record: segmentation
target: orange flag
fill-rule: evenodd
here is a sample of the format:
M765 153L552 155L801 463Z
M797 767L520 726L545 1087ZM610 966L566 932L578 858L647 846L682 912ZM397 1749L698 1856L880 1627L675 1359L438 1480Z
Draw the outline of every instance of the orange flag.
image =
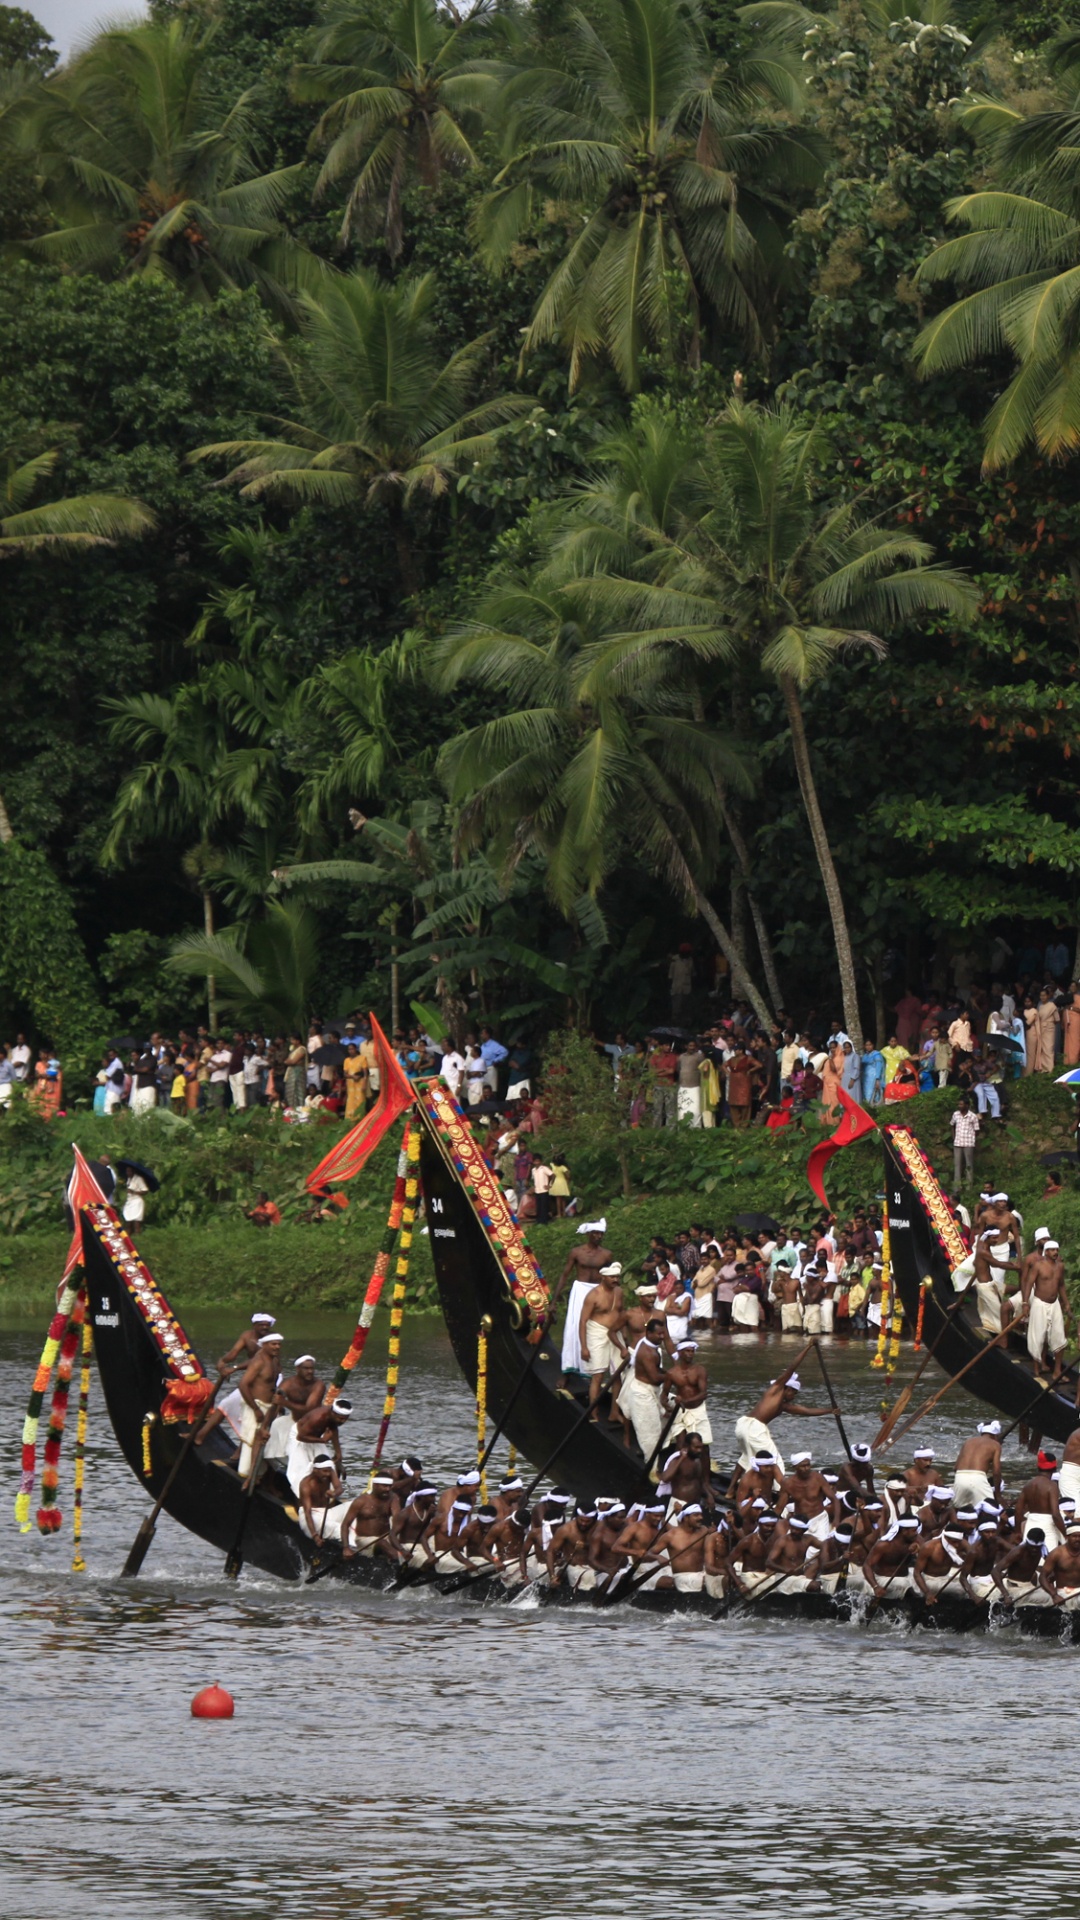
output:
M306 1187L314 1193L332 1181L345 1181L354 1177L362 1168L394 1121L414 1100L414 1091L376 1019L370 1015L380 1078L379 1089L375 1104L350 1132L336 1144L307 1178Z
M73 1216L74 1228L62 1279L66 1282L74 1269L82 1261L82 1245L80 1207L109 1204L80 1149L73 1143L74 1166L66 1191L67 1202Z
M834 1154L870 1132L876 1131L876 1123L868 1112L852 1099L842 1088L838 1088L838 1097L843 1110L841 1118L832 1136L820 1142L812 1149L807 1162L807 1178L812 1190L826 1208L829 1204L823 1183L824 1169Z

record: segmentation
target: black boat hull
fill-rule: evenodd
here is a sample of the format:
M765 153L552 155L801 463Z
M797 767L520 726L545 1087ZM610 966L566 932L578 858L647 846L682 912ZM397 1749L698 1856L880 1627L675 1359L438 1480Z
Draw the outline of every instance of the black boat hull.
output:
M923 1279L930 1279L924 1306L923 1340L947 1375L954 1375L974 1360L960 1386L1013 1420L1023 1419L1038 1433L1063 1443L1080 1423L1074 1403L1075 1374L1068 1391L1042 1390L1025 1347L1014 1335L1008 1348L989 1344L970 1316L970 1304L957 1306L958 1296L952 1284L952 1263L965 1252L950 1207L914 1135L904 1126L882 1127L885 1185L888 1202L892 1275L910 1323L916 1325Z

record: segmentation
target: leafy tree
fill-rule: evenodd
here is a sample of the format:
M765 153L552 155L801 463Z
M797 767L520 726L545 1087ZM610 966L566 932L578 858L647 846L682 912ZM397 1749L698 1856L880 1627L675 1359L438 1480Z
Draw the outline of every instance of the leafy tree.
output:
M141 25L104 30L75 59L37 89L14 119L16 134L37 159L57 226L28 243L35 252L66 267L113 276L145 273L169 279L193 297L206 300L225 288L254 285L271 304L287 309L292 287L318 281L319 264L289 239L278 218L295 175L289 168L261 175L249 147L252 103L246 92L225 107L216 106L206 79L213 34L175 18L166 25Z
M71 552L109 545L122 538L138 537L152 531L156 524L154 516L141 501L105 493L70 496L33 506L32 497L54 472L61 456L56 447L21 462L12 449L0 450L0 499L7 511L0 515L0 556L44 551Z
M176 942L167 964L177 973L205 977L209 991L227 1012L243 1024L266 1023L283 1032L305 1032L320 981L318 923L314 914L300 904L269 901L263 916L217 934L210 931L185 937Z
M22 65L34 68L43 75L51 71L57 63L58 55L50 35L34 15L23 8L4 5L0 7L0 70Z
M759 347L766 331L770 292L784 276L785 195L820 176L820 148L812 133L781 121L774 107L796 111L800 93L784 54L764 47L732 68L709 55L699 10L687 0L597 0L588 15L575 11L559 64L528 61L506 91L510 154L477 223L484 255L496 266L504 264L534 208L546 195L565 206L573 243L547 283L526 336L524 353L555 339L569 351L571 388L576 387L589 360L608 359L627 390L639 385L642 353L649 347L699 363L702 332L714 323L725 337Z
M199 458L222 456L238 462L227 476L249 499L278 496L296 507L310 502L363 508L383 502L390 517L404 592L415 594L422 579L404 511L420 496L444 496L458 470L489 455L499 427L530 404L520 395L501 395L467 408L467 397L478 382L487 344L481 339L442 360L436 343L434 324L437 290L433 275L386 284L366 270L358 270L300 302L302 349L290 361L301 417L283 423L285 438L225 442L200 448Z
M368 0L335 0L313 39L311 61L296 70L295 89L298 99L330 102L314 130L313 145L329 145L316 186L317 196L344 182L349 186L341 226L342 242L381 224L391 262L398 261L404 244L403 195L412 180L437 189L445 170L478 165L474 141L497 101L501 77L493 64L475 58L490 33L490 20L482 16L452 23L432 0L396 0L389 13L373 9Z

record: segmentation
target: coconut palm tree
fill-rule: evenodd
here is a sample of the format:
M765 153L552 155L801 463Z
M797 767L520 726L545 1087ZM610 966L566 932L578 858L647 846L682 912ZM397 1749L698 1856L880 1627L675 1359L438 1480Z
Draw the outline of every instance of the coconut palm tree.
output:
M214 984L218 1001L233 1017L245 1022L262 1022L285 1031L306 1031L319 977L320 962L317 919L310 909L298 904L270 900L261 916L219 933L190 934L176 941L166 964L175 972L203 977Z
M476 232L485 257L496 269L504 264L524 225L544 202L562 208L574 238L539 299L524 345L525 354L546 340L559 339L569 351L572 389L591 360L608 359L627 390L638 385L641 355L649 346L673 357L678 342L696 365L705 326L758 346L765 331L769 290L782 275L786 193L819 178L822 153L815 135L790 123L800 101L790 56L765 44L736 70L711 58L697 0L594 0L587 13L574 12L559 66L530 62L504 90L510 155L479 215Z
M196 298L208 299L228 287L255 285L272 304L288 306L288 290L300 283L315 284L326 269L289 238L278 218L300 168L261 173L251 151L253 94L246 92L223 105L217 97L211 67L214 32L175 17L171 21L110 28L96 35L83 52L32 91L9 117L9 138L34 154L56 227L26 244L40 256L73 269L117 276L148 273L168 278Z
M362 508L383 502L389 515L403 587L408 595L418 591L421 581L404 512L419 495L443 496L457 470L489 455L499 427L532 404L524 396L502 395L467 408L468 396L478 383L488 344L484 336L443 360L436 342L433 322L438 290L433 276L400 278L391 285L360 269L300 301L301 350L291 362L298 406L297 418L281 422L280 439L221 443L199 449L196 458L224 457L234 463L227 477L250 499L272 494L297 507L313 503Z
M381 223L391 261L399 259L404 242L402 195L413 181L436 189L445 171L477 166L474 142L497 101L500 82L497 66L474 57L490 35L491 21L483 16L452 23L432 0L397 0L388 12L376 12L368 0L336 0L312 38L311 63L299 66L294 77L294 92L300 100L330 102L313 131L312 147L327 149L315 190L317 198L343 181L349 182L341 229L342 242Z
M1080 365L1075 347L1080 323L1080 154L1076 136L1080 91L1080 33L1062 37L1047 55L1058 84L1058 100L1033 112L984 98L961 110L960 122L984 149L994 177L989 186L948 203L948 220L968 231L939 245L919 269L919 280L926 287L948 281L971 290L930 321L921 334L916 347L924 377L1008 355L1017 369L987 418L984 464L989 470L1010 463L1029 441L1053 457L1068 454L1080 443Z
M26 461L12 448L0 450L0 556L37 552L72 553L115 543L118 539L138 537L152 531L157 523L151 510L136 498L102 493L70 496L32 506L33 496L55 470L61 456L59 449L49 449Z
M715 643L721 638L776 684L783 701L800 791L829 909L848 1032L859 1049L861 1032L854 959L843 894L820 802L802 696L856 650L884 656L887 631L931 610L966 622L978 605L977 588L961 573L935 564L929 545L861 517L856 502L827 505L820 471L822 450L817 433L796 424L793 414L733 402L709 428L666 527L656 527L638 507L633 528L640 556L634 580L610 574L585 576L589 594L610 619L631 607L655 630L645 643L609 642L594 664L591 684L599 691L622 684L631 670L644 700L653 657L658 687L670 687L680 654L685 661L684 681L701 685L700 660L725 656ZM619 503L601 490L599 511L586 495L578 511L600 518L603 539L610 543ZM571 563L580 569L588 564L588 541L569 548Z
M736 983L767 1026L771 1015L710 900L706 884L716 860L717 780L748 790L752 782L746 760L729 741L694 717L680 674L687 655L706 662L732 651L723 633L679 634L677 595L668 593L665 608L675 624L663 633L625 624L619 593L598 594L594 577L569 577L558 565L529 577L509 572L490 589L473 619L447 637L435 651L442 684L448 689L473 681L504 708L496 718L450 738L439 759L453 801L461 805L464 844L487 840L507 873L528 853L541 859L548 893L569 918L583 896L595 896L619 861L638 858L705 919L732 966ZM631 664L642 649L650 661L647 685L638 686ZM672 658L669 677L658 666L665 647Z

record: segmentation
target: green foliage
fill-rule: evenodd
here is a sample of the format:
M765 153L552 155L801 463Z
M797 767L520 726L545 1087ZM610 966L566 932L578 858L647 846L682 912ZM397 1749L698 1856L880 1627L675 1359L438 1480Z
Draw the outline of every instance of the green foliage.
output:
M69 897L40 851L12 840L0 845L0 983L6 994L27 1009L36 1027L72 1064L85 1064L105 1040L108 1015L98 1000L94 978L77 931Z

